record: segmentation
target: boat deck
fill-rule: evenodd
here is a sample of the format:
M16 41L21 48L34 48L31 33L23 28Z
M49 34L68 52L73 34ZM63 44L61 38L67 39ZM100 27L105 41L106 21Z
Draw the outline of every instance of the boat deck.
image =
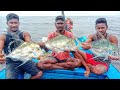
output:
M64 70L60 69L52 70L44 70L44 73L41 79L120 79L120 73L111 63L110 66L109 70L105 73L101 75L97 75L93 73L92 74L91 72L89 77L85 77L84 75L85 69L84 67L75 68L74 70ZM4 69L0 71L0 79L5 79L5 69ZM25 73L24 75L24 79L29 79L30 78L30 74ZM36 61L38 60L34 59L32 60Z
M85 69L84 67L75 68L74 70L63 70L59 69L53 70L44 70L44 73L41 79L120 79L120 72L111 64L110 63L110 67L107 72L101 75L97 75L93 73L92 74L91 72L89 77L85 77L84 75ZM0 79L5 79L5 67L1 67L3 68L0 70ZM24 79L28 79L30 78L30 74L25 73L24 75ZM80 42L84 42L86 39L86 37L80 37L82 38L78 38L78 39ZM89 50L84 50L80 47L79 49L82 50L87 53L91 54L92 52ZM38 60L34 59L33 60L33 61L38 62ZM78 45L78 42L75 40L76 45ZM22 74L21 77L23 80ZM72 57L72 54L71 55Z

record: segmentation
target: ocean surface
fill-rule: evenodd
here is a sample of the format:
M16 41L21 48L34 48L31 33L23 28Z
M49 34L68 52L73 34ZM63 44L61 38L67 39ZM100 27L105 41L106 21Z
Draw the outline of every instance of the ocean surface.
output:
M76 37L87 36L92 33L96 32L95 27L95 23L96 19L100 18L101 17L106 18L108 22L108 28L107 32L112 33L110 34L116 35L119 41L119 48L120 46L120 16L65 16L72 19L73 21L74 26L73 27L73 32ZM42 40L42 37L47 37L48 33L53 32L51 31L55 31L55 26L54 24L55 20L55 16L21 16L20 19L20 30L26 31L30 33L32 38L32 40L36 41L37 42ZM5 32L7 27L6 23L6 19L5 16L0 16L0 34L4 32L4 30ZM111 62L119 69L120 72L120 61L115 61Z

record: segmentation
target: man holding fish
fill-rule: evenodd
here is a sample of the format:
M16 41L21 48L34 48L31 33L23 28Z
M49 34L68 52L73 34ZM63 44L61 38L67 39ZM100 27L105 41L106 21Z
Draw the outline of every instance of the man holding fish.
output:
M106 56L107 56L107 58L96 56L85 53L81 53L79 54L83 54L84 58L87 58L85 59L88 64L89 67L93 73L98 74L102 74L104 73L108 70L109 66L110 62L111 64L111 60L119 60L119 53L118 45L118 41L117 37L108 33L107 32L108 27L107 22L105 18L98 18L96 21L96 25L95 27L97 32L95 34L91 34L89 35L87 40L85 41L87 42L82 43L83 50L84 49L89 49L93 50L93 53L97 54L94 51L98 52L99 49L99 51L102 50L104 51L100 51L102 52L98 54L104 53L103 52L105 51L105 47L107 48L106 51L108 48L109 50L111 46L113 48L117 50L118 50L118 51L114 51L118 53L118 56L113 56L107 53L107 52L103 54ZM104 45L106 44L107 46ZM112 53L112 48L111 51ZM95 49L96 47L96 51Z
M8 29L7 32L1 35L0 36L0 63L5 63L6 61L6 79L17 79L19 78L19 74L22 73L26 72L30 74L31 74L31 79L38 79L42 76L43 72L39 70L36 66L36 63L31 60L28 60L26 63L22 64L23 62L19 60L15 60L10 58L5 58L5 56L9 54L17 47L23 42L26 41L24 42L29 42L31 41L31 37L29 33L27 32L23 32L19 30L19 26L20 24L19 20L19 16L13 13L11 13L6 16ZM2 53L4 50L4 54Z
M46 48L47 46L47 48L52 50L52 54L48 59L50 60L44 60L50 64L48 67L48 69L51 68L51 69L55 69L57 67L54 67L54 65L64 69L74 69L76 67L80 67L78 66L84 65L86 69L85 76L89 76L90 72L90 71L86 63L82 58L82 56L80 61L80 58L73 58L70 56L70 52L74 52L73 53L75 52L77 48L76 49L74 44L73 46L73 43L71 48L69 42L73 42L74 41L74 37L72 33L68 31L65 30L65 24L66 26L65 20L63 16L57 16L55 20L55 23L56 31L52 32L48 35L48 39L47 42L43 43L40 42L39 44L42 48ZM42 67L40 63L42 62L40 62L36 65L41 68ZM65 39L68 38L72 40L68 41L67 40L69 39ZM65 47L67 48L62 48Z

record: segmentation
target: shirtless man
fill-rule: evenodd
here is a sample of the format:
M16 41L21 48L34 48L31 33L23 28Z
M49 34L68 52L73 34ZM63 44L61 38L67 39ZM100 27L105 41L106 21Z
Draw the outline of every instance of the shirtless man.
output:
M19 29L20 22L19 21L19 16L13 13L11 13L6 16L8 29L6 33L0 35L0 63L5 63L6 61L6 79L19 79L20 72L21 73L22 73L26 72L30 74L31 74L31 79L40 79L41 75L42 77L43 72L36 67L36 63L31 60L27 61L25 64L21 65L23 62L19 60L14 61L13 59L9 58L5 58L5 55L7 55L13 51L13 50L19 46L22 41L29 42L31 41L31 37L29 33L27 32L23 32L20 30ZM20 65L22 66L19 66ZM16 68L17 67L19 68Z
M117 37L108 33L107 32L108 27L107 22L108 21L104 18L98 18L96 21L95 27L96 29L96 33L92 34L89 35L87 40L85 41L87 42L82 43L83 50L84 49L90 49L91 48L91 44L89 44L93 41L96 41L102 39L100 38L105 38L106 39L112 43L118 46L118 41ZM105 61L108 61L106 62L101 62L103 63L99 62L98 62L93 59L90 59L92 60L89 59L94 57L89 54L86 54L85 56L87 60L89 66L92 72L94 72L96 74L102 74L108 70L109 66L111 60L118 60L119 58L120 57L110 56L109 55L109 59ZM103 60L102 58L101 60Z

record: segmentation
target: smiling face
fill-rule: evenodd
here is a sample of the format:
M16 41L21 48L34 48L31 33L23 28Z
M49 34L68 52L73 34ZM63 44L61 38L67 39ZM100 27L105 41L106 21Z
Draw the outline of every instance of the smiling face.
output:
M18 19L13 19L15 18L12 19L7 22L8 28L9 30L14 32L18 30L19 28L19 26L20 24Z

